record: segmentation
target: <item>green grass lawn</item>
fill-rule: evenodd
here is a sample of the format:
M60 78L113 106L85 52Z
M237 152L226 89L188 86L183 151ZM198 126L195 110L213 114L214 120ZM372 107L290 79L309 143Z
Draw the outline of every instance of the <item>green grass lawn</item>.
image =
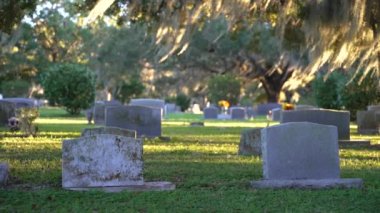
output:
M37 122L41 136L25 138L0 137L0 162L9 162L12 177L8 186L0 189L0 212L23 212L27 211L48 212L380 212L380 150L368 148L350 148L340 149L341 177L346 178L363 178L365 186L361 189L335 189L313 190L286 189L282 190L258 190L249 188L248 181L262 179L262 160L257 157L236 155L242 129L253 127L262 127L267 125L265 118L239 122L233 121L206 121L204 127L190 127L189 122L202 121L202 116L185 114L172 115L163 121L163 136L171 136L171 141L149 140L144 141L144 181L170 181L176 184L176 190L159 192L134 192L106 193L98 191L80 192L68 191L61 188L61 144L63 139L78 137L82 129L95 126L88 125L84 116L76 117L67 116L62 110L53 108L41 109L41 116ZM356 134L355 125L352 125L352 138L370 139L373 144L380 144L380 136L361 136Z

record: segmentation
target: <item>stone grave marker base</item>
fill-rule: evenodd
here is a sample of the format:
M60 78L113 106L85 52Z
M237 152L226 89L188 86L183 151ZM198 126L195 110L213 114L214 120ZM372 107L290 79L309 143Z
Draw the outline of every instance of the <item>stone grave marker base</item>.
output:
M288 180L267 180L251 181L250 184L252 188L257 189L269 188L273 189L290 188L315 189L334 188L361 188L363 184L362 179L358 178L348 178L346 179L322 179Z
M162 182L145 182L141 185L134 185L120 186L100 187L80 187L76 188L70 187L64 187L64 189L76 191L85 191L96 190L113 193L118 192L125 191L123 190L132 191L165 191L174 190L176 185L170 182L160 181Z
M338 140L338 143L340 148L353 147L370 147L371 145L370 141L368 140L364 140L355 139L351 140Z

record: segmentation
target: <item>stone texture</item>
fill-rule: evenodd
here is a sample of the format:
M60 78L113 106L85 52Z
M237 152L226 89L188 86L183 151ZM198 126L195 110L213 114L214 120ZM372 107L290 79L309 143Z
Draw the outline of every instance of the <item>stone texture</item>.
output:
M218 117L218 108L214 107L208 107L203 110L204 115L204 119L217 119Z
M237 119L242 120L246 119L246 111L244 107L231 107L230 110L231 115L231 119Z
M161 115L164 116L165 105L165 101L160 99L132 99L129 104L129 105L134 106L143 106L147 107L160 108L161 110Z
M67 188L67 189L75 191L87 191L94 190L107 192L114 193L124 191L124 190L129 191L163 191L174 190L176 185L170 182L160 181L162 182L144 182L144 184L140 185L121 186L111 187L101 187L81 188Z
M106 109L107 107L122 106L122 104L118 101L114 100L112 101L100 101L95 103L94 108L93 118L96 125L105 125L105 117Z
M8 164L4 163L0 163L0 186L6 185L8 180L9 172L9 168Z
M281 108L282 106L281 104L277 103L268 103L266 104L260 104L258 105L256 110L258 115L266 115L268 114L270 110L277 108Z
M16 107L14 103L8 101L0 100L0 126L6 126L8 123L8 119L15 116L15 111Z
M179 108L179 107L172 103L168 103L167 105L166 103L164 108L165 108L164 114L166 114L166 115L171 113L175 113L180 111Z
M261 132L262 128L253 128L251 129L243 130L241 134L240 142L239 146L238 155L250 155L261 156Z
M108 134L121 136L128 137L136 138L136 131L132 130L124 129L116 127L100 127L98 128L88 128L83 130L81 136L81 137L92 136L100 134Z
M377 111L373 110L369 110L371 111L357 111L357 130L359 134L380 134L380 121L377 120L376 115Z
M114 135L102 134L93 136L83 137L72 140L64 140L62 147L62 184L64 188L89 187L119 186L140 185L144 184L143 177L143 161L142 157L143 151L143 144L142 139L137 139Z
M340 175L338 147L337 128L334 126L322 125L314 123L304 122L294 122L268 127L261 130L262 151L263 165L263 173L264 179L273 180L315 179L339 179Z
M125 129L134 130L137 132L138 137L144 136L149 137L157 137L161 136L161 108L156 108L141 106L119 106L117 107L108 107L106 110L106 126L111 127L117 127Z
M252 181L250 185L254 188L271 188L275 189L282 188L292 188L313 189L336 188L361 188L363 184L363 183L362 179L354 178L350 179L319 179L297 180L268 180Z
M340 140L350 140L350 127L349 129L350 121L350 112L348 111L329 110L323 109L318 110L295 110L283 111L282 114L280 123L297 122L310 122L320 124L337 126L338 130L338 136Z

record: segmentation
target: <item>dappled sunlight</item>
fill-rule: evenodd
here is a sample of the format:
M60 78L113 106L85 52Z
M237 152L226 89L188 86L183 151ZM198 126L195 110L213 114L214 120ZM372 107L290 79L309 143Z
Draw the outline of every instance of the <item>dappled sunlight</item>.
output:
M87 124L87 120L84 118L56 118L58 119L50 118L38 118L37 120L36 118L36 123L39 124Z

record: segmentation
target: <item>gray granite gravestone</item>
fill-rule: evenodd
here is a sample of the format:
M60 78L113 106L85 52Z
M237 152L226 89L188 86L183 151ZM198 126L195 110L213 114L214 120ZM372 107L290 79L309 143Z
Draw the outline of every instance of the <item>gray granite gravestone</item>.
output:
M0 126L6 126L8 123L8 119L15 116L16 105L14 103L7 101L3 100L0 100Z
M361 179L340 179L338 140L337 127L330 125L324 125L306 122L292 122L264 128L261 131L262 157L263 161L263 181L255 181L251 182L251 186L261 188L270 187L274 188L289 187L297 187L316 188L333 187L337 186L342 187L359 187L363 184Z
M204 119L217 119L218 117L218 110L219 112L218 108L214 107L207 107L206 109L205 107L203 111L204 115Z
M162 117L165 115L165 101L160 99L132 99L129 104L129 105L134 106L143 106L148 107L159 108L161 109L161 113Z
M320 108L314 106L308 105L295 105L294 110L316 110Z
M323 109L319 110L296 110L282 111L282 114L280 123L297 122L309 122L327 125L335 125L338 129L338 134L339 140L350 140L350 127L349 129L350 121L350 112L348 111L329 110Z
M265 104L261 104L257 105L256 112L259 115L266 115L268 114L270 110L277 108L281 108L282 106L281 104L277 103L267 103Z
M138 139L116 135L104 134L100 134L80 138L72 140L64 140L62 147L62 184L64 188L93 187L118 186L135 185L142 185L144 181L143 178L143 162L142 158L143 150L142 146L143 144L142 139Z
M246 119L246 111L244 107L231 107L230 110L231 115L231 119L239 119L241 120Z
M380 121L378 120L377 119L376 115L377 111L373 110L369 110L371 111L357 111L357 130L359 134L380 134Z
M0 186L5 185L7 184L9 173L9 168L8 164L4 163L0 163Z
M93 114L94 123L97 125L105 125L105 118L106 108L109 107L118 106L122 106L122 103L116 100L112 100L114 101L100 101L96 102L93 108L94 111Z
M134 130L137 132L138 137L144 136L149 137L161 137L161 108L156 108L141 106L119 106L117 107L107 107L106 112L106 126L111 127L117 127L125 129Z
M178 110L178 106L174 105L176 104L170 103L166 103L164 109L165 107L164 114L166 114L166 115L171 113L175 113L181 110Z
M252 155L261 156L261 129L263 128L253 128L252 129L242 130L240 141L238 153L240 155Z
M117 135L121 136L128 137L136 138L136 132L135 130L121 129L123 128L113 127L100 127L98 128L87 128L82 131L81 136L81 137L92 136L100 134L106 134Z

